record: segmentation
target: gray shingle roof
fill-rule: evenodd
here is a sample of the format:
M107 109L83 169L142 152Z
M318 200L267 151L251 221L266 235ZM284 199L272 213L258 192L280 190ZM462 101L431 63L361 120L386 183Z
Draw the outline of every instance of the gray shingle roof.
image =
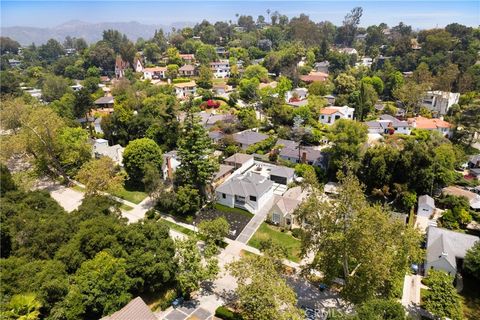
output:
M435 203L433 198L428 195L423 195L418 198L418 205L427 205L433 208L435 208Z
M246 130L248 131L244 131L236 133L232 135L234 139L237 143L248 145L251 145L262 141L268 138L268 135L252 131Z
M237 195L247 197L251 195L259 197L267 192L273 185L273 181L270 180L262 176L250 172L243 176L237 176L232 178L217 188L216 190L223 193L233 195Z
M113 104L114 102L114 97L110 96L105 96L95 100L94 104Z
M235 153L235 154L225 159L224 162L226 162L240 164L240 165L245 163L249 161L254 158L253 155L246 154L240 153Z
M451 266L456 269L456 258L464 258L467 250L471 248L480 238L475 236L469 235L435 227L430 226L427 231L428 235L427 242L427 263L431 263L444 256Z
M290 178L293 177L294 173L294 169L288 167L282 166L276 166L275 169L274 167L270 173L270 175L271 175Z
M102 318L102 320L159 320L153 313L150 309L140 297L137 297L129 302L125 307L109 316Z

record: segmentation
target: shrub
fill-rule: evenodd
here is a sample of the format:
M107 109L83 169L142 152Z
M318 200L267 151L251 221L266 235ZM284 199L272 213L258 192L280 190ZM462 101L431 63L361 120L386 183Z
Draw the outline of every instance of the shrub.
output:
M303 230L299 228L296 228L291 230L292 236L298 239L302 239L301 238L304 232Z
M217 308L215 312L215 316L220 318L224 320L242 320L242 318L240 314L232 311L225 307L225 306L221 306Z
M170 289L166 291L158 305L158 307L162 310L166 310L178 296L177 291L174 289Z
M177 78L172 81L174 84L181 83L190 82L190 79L188 78Z

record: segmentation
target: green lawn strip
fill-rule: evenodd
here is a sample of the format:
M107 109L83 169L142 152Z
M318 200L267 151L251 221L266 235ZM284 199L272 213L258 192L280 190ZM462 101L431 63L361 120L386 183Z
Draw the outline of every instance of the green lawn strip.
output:
M232 208L216 203L214 206L215 209L219 211L226 212L236 213L241 214L248 217L248 218L252 218L253 216L254 215L248 212L248 211L237 208Z
M76 185L74 185L70 188L76 191L84 193L85 192L85 188L81 186L74 184Z
M291 235L265 223L262 223L258 230L253 236L247 244L258 249L260 248L260 244L262 240L270 239L274 242L279 244L283 246L287 249L287 258L294 262L300 262L300 249L301 244L300 240L296 239Z
M258 255L249 251L243 249L240 251L240 255L243 256L247 257L250 256L258 256Z
M123 203L120 204L120 209L125 210L123 211L128 211L133 210L133 207L130 206Z
M134 191L126 190L125 188L121 188L121 189L116 190L113 192L111 194L119 198L129 201L133 203L138 204L147 197L146 193L142 191Z
M463 289L460 293L462 300L462 307L465 319L480 319L480 292L478 289L480 286L480 280L477 280L473 277L469 275L464 275L463 281L464 285Z
M192 230L184 227L168 220L167 220L163 218L160 220L165 223L167 225L172 229L179 232L189 236L191 236L195 235L195 232Z

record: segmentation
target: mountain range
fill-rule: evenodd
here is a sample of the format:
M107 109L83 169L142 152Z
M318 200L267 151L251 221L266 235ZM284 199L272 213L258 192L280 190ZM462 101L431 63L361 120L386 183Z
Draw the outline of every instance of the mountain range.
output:
M150 39L154 34L155 30L162 29L167 33L174 28L179 29L188 26L193 26L193 22L179 22L168 25L164 25L160 24L156 25L143 24L135 21L127 22L110 22L92 23L76 20L72 20L51 28L45 28L18 26L6 27L1 27L1 35L12 38L17 41L22 45L29 45L33 43L37 45L43 44L52 38L62 42L68 36L79 38L83 38L89 43L95 42L101 39L103 30L114 29L126 34L129 39L135 41L139 38Z

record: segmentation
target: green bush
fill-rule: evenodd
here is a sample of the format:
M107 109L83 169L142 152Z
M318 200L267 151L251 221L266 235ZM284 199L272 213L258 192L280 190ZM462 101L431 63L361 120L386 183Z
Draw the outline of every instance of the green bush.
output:
M303 230L299 228L296 228L291 230L292 236L298 239L302 239L301 238L304 232Z
M224 306L221 306L217 308L215 312L215 316L224 320L242 320L242 319L241 315L230 310Z
M177 291L174 289L169 289L164 295L158 305L158 307L162 310L166 310L178 296Z
M177 78L172 81L174 83L172 84L182 83L188 82L192 81L188 78Z

